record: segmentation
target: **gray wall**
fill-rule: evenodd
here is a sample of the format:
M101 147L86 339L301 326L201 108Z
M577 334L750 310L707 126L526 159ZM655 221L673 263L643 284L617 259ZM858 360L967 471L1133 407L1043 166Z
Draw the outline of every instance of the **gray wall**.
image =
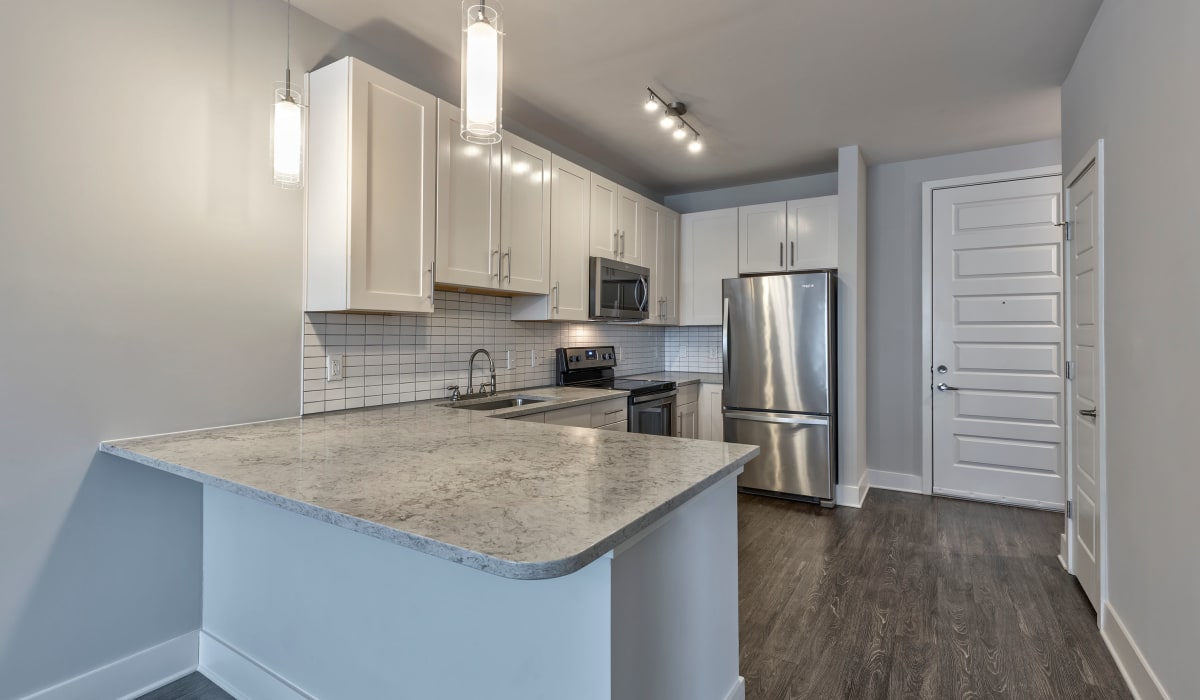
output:
M1200 4L1192 0L1105 0L1063 88L1063 165L1071 169L1099 137L1105 139L1105 261L1107 396L1100 410L1106 412L1109 522L1109 594L1112 607L1172 698L1200 697L1200 676L1195 669L1195 650L1200 648L1200 550L1195 546L1196 496L1200 491L1195 435L1200 319L1195 308L1200 295L1200 236L1194 200L1200 187L1200 91L1200 46L1195 35L1200 23Z
M834 195L838 193L838 178L835 172L697 192L669 195L663 201L666 206L680 213L689 213L741 206L745 206L813 197Z
M1060 141L1050 140L926 159L870 166L868 173L867 256L868 300L867 412L867 462L871 469L919 475L921 471L921 412L922 385L928 381L922 365L921 322L922 182L979 175L1059 164Z
M0 580L0 699L19 697L200 627L201 503L198 485L95 453L96 443L108 439L296 415L301 403L301 194L272 186L268 153L269 111L274 83L283 78L285 5L277 0L172 1L118 0L103 3L51 0L37 3L6 3L0 29L0 57L9 68L0 80L5 106L0 111L0 321L5 340L0 348ZM296 75L350 53L451 100L458 95L458 66L423 61L429 48L395 32L384 55L297 11L291 48ZM616 175L601 165L560 148L582 164ZM554 144L514 125L520 132L548 146Z

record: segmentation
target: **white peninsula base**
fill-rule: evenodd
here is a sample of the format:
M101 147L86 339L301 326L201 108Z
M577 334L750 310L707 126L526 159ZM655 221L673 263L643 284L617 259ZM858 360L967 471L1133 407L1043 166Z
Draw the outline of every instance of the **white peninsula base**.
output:
M730 475L611 552L571 575L545 580L516 580L494 576L205 485L204 492L203 629L201 633L200 671L239 700L268 700L384 698L530 700L743 700L746 691L738 670L736 474Z

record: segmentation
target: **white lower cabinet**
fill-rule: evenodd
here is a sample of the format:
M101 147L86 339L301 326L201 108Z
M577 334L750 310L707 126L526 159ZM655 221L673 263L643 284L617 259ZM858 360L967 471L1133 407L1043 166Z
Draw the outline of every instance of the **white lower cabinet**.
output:
M692 402L677 405L675 433L675 437L694 439L698 437L698 406L697 402Z
M627 398L621 397L557 409L552 409L539 413L525 415L511 419L526 422L600 429L614 431L627 431Z
M700 385L698 428L698 437L705 440L724 441L723 410L723 385L705 383Z
M349 56L308 74L309 109L307 211L305 247L305 311L349 311L433 313L435 241L437 117L437 98Z

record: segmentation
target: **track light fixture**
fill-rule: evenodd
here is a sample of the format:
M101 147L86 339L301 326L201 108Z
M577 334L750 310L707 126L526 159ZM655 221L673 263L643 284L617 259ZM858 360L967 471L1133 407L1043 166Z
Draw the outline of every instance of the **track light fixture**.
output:
M699 153L703 148L699 132L683 118L688 111L685 104L681 102L667 102L652 89L647 87L647 99L643 106L646 112L652 113L661 108L664 112L659 121L660 127L664 130L670 130L674 139L681 142L691 133L693 137L688 146L689 153Z

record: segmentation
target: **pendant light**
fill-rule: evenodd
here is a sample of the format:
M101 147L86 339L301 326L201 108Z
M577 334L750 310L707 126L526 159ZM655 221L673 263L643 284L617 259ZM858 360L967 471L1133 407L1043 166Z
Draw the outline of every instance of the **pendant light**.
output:
M500 142L502 121L503 37L500 8L497 3L470 4L471 0L463 0L461 79L461 137L468 142L486 145Z
M284 82L276 87L274 94L275 99L272 114L271 141L274 183L285 189L299 189L303 187L304 129L304 109L300 92L293 87L290 68L290 36L291 0L289 0L287 10L287 55Z

